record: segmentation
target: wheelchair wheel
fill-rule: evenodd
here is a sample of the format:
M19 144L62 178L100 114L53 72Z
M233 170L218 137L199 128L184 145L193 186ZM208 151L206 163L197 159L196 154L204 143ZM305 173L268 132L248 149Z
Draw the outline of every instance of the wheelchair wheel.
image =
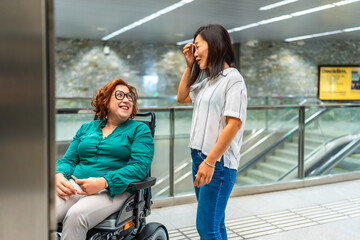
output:
M151 236L146 239L148 240L167 240L167 236L166 231L163 227L158 227L155 231Z
M93 240L102 240L103 239L101 234L99 233L97 233L93 235L89 238L86 239Z

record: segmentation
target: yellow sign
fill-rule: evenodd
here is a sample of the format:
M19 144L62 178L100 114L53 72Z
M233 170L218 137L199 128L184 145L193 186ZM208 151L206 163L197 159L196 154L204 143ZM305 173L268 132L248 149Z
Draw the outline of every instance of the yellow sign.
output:
M360 100L360 67L342 66L319 66L319 99L322 100Z

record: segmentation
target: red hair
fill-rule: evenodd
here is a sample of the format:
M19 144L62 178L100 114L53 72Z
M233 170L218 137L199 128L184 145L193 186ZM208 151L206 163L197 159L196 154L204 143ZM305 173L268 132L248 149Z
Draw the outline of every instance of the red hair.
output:
M131 92L135 94L135 99L133 102L133 108L132 112L130 116L130 120L134 118L138 110L137 105L137 93L136 88L128 84L123 80L119 78L113 80L103 87L97 91L96 95L92 98L91 105L95 108L94 110L96 117L97 118L101 120L101 121L104 120L108 113L108 106L113 93L115 89L118 85L122 85L126 86L129 90Z

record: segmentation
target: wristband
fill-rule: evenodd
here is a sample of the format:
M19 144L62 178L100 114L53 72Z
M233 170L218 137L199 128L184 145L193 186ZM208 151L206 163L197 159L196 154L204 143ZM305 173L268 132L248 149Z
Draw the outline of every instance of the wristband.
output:
M202 161L206 162L204 163L210 167L215 168L215 165L213 165L209 163L205 160Z

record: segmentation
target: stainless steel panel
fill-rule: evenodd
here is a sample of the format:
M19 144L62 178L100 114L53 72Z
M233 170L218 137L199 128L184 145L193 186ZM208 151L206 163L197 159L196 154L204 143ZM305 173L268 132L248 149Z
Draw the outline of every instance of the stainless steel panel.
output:
M52 153L53 135L53 109L51 99L54 98L51 71L49 72L49 63L51 59L49 55L49 45L47 17L47 6L52 1L38 0L19 1L19 0L6 1L0 0L0 109L1 113L0 122L0 239L17 239L36 240L49 239L49 193L49 176L51 172L49 163L54 154Z

